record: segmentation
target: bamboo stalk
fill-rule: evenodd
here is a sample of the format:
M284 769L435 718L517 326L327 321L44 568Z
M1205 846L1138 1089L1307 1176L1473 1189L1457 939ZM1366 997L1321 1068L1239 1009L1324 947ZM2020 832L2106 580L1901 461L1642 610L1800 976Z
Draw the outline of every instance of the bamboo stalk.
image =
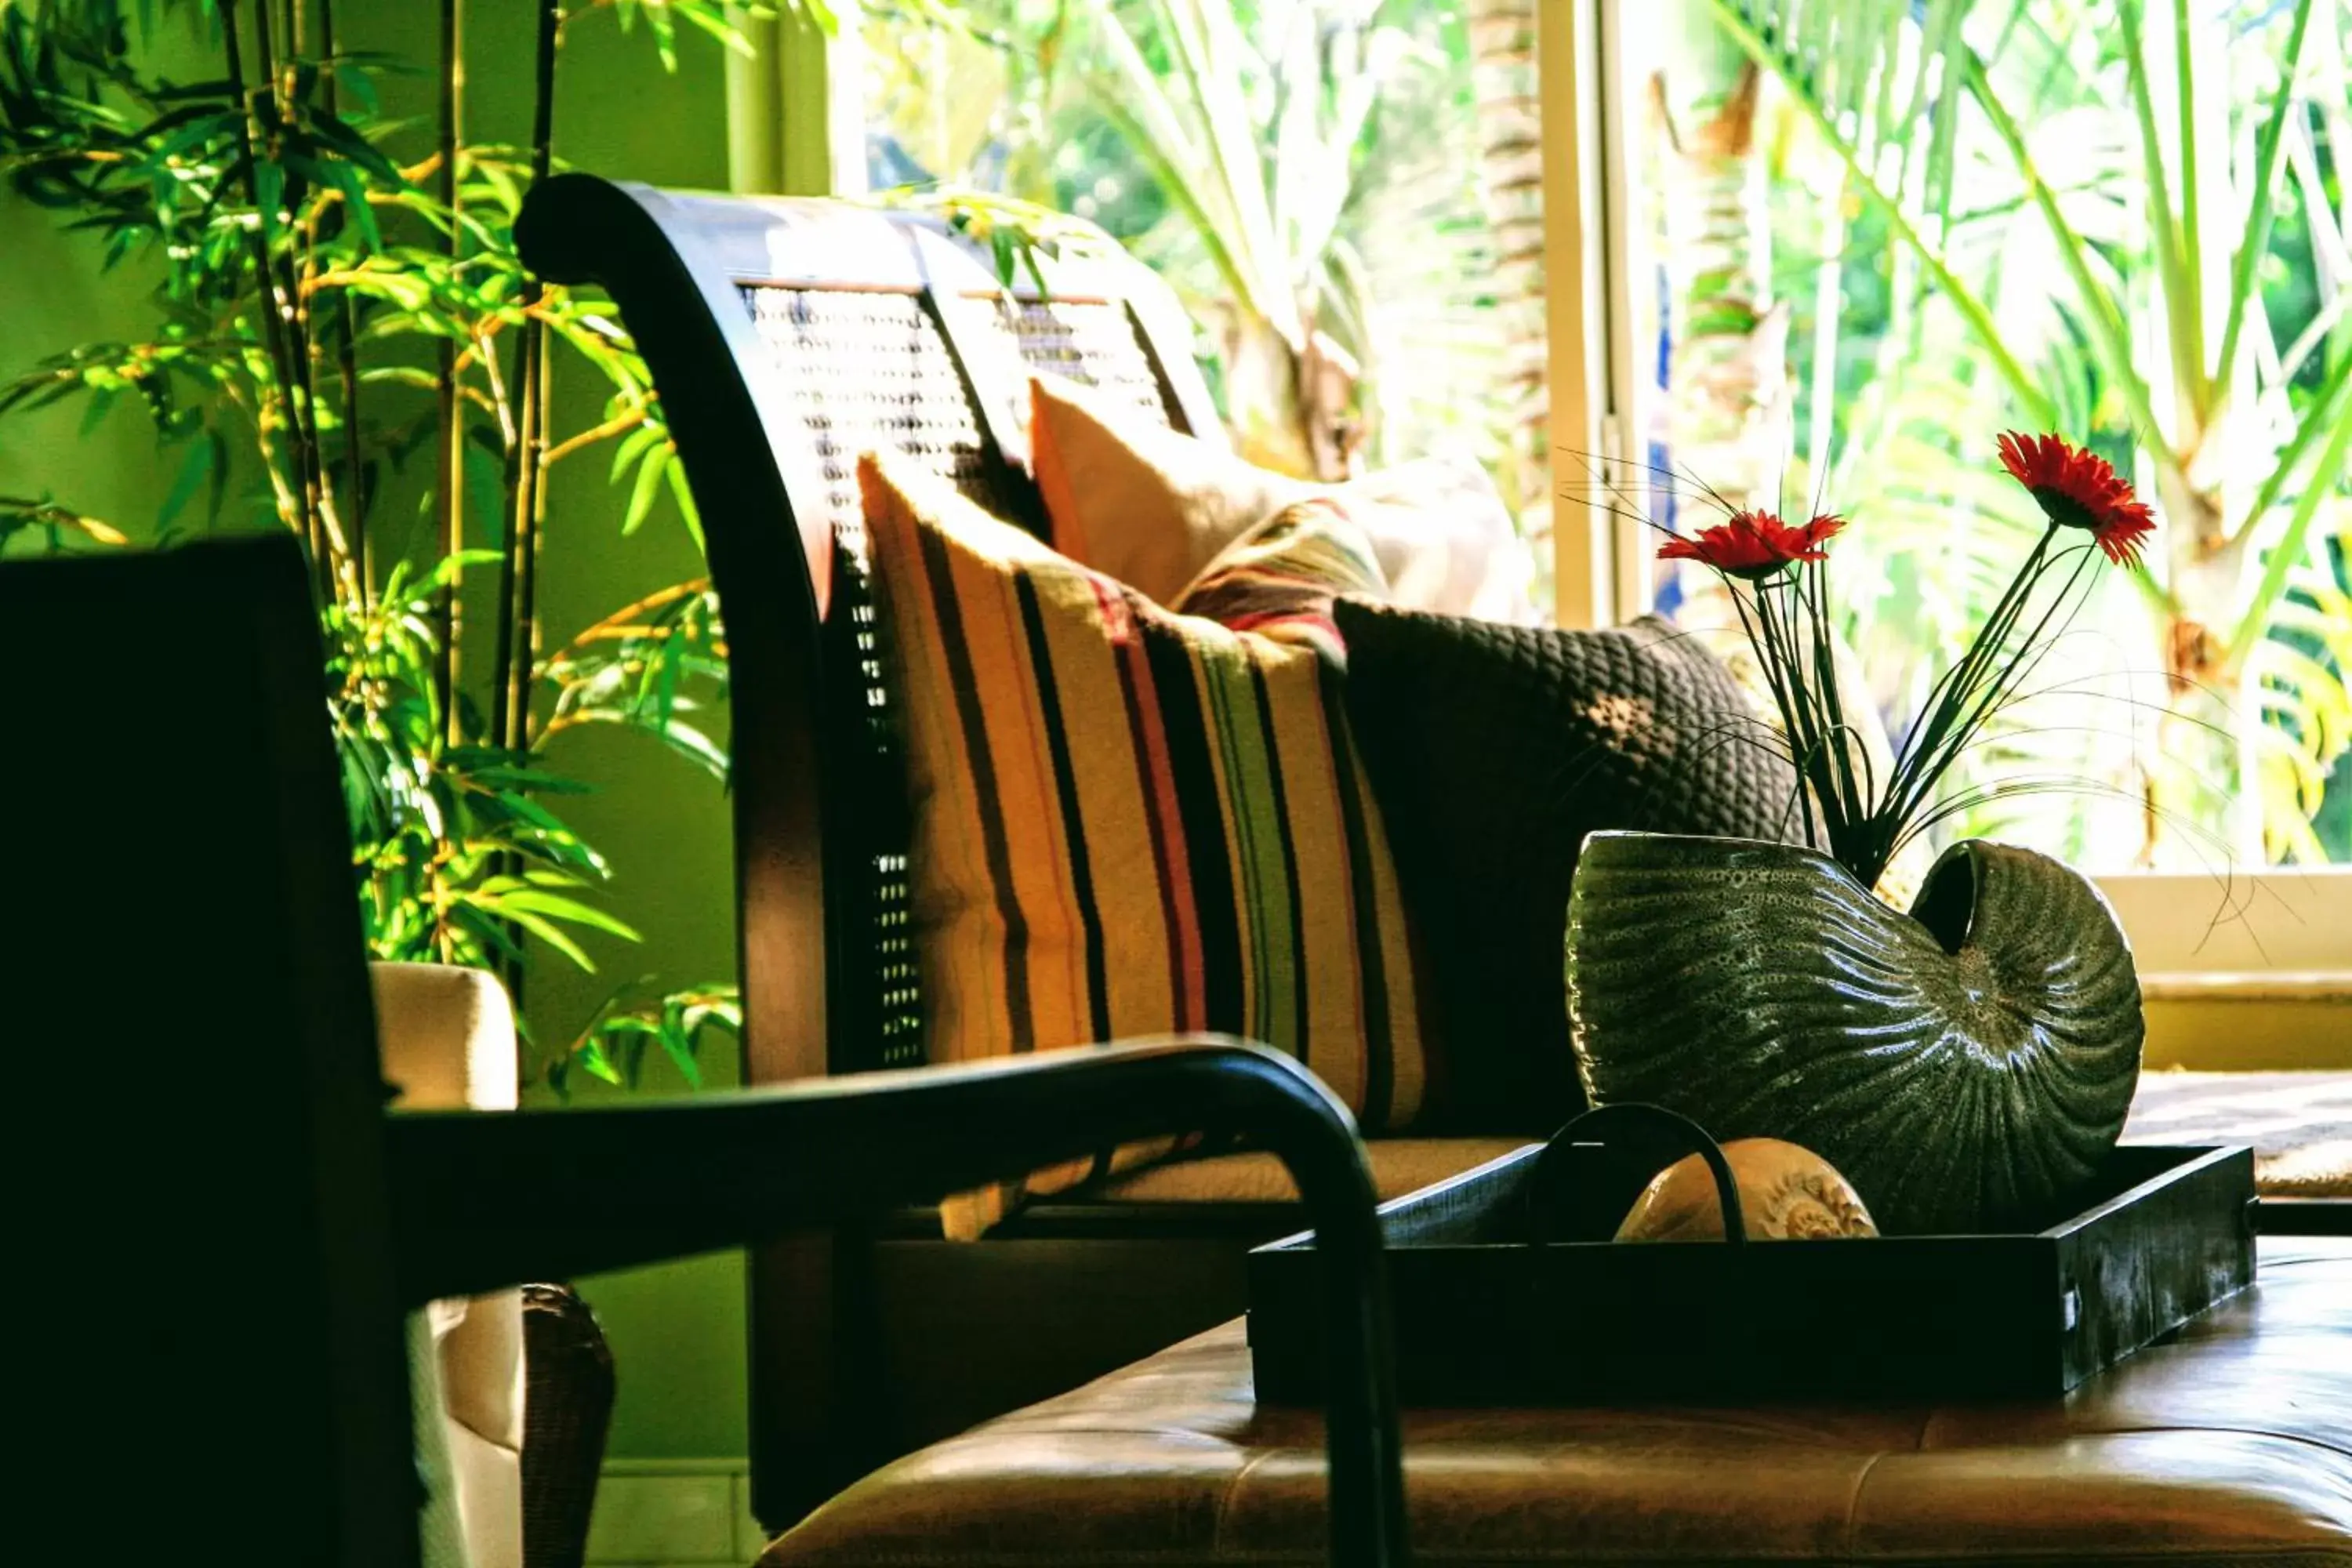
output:
M340 291L337 302L337 371L342 414L346 499L356 570L359 602L363 608L373 607L376 569L366 492L360 430L360 386L356 349L357 307L348 289ZM339 53L333 0L319 0L319 29L323 74L320 86L327 112L340 116L340 92L333 64Z
M268 239L270 215L262 209L250 110L243 101L247 87L235 0L225 0L219 10L226 75L240 100L236 132L240 159L246 170L247 194L257 211L257 223L248 235L259 290L257 300L265 348L280 402L289 444L289 460L296 473L288 496L294 507L293 524L303 536L316 563L321 556L323 542L300 476L305 466L301 457L302 429L295 409L296 393L285 328L275 294ZM260 427L262 410L256 408L256 424Z
M499 566L499 608L496 627L491 701L491 743L506 746L513 731L512 715L520 696L515 681L520 552L527 542L529 518L536 489L530 477L529 454L535 442L533 427L537 417L537 360L541 339L532 326L527 326L520 340L516 374L519 405L514 439L509 452L510 500L506 534Z
M625 412L598 425L578 432L550 448L546 458L547 466L551 467L576 451L622 434L645 423L647 415L642 406Z
M552 361L543 334L536 358L538 415L525 461L535 477L531 489L527 531L520 554L519 609L517 621L519 638L515 672L517 696L509 715L516 734L512 742L519 750L528 746L531 689L539 648L536 607L541 546L547 505L546 472L548 468L546 429L549 421L552 383Z
M265 236L260 253L264 262L263 286L273 297L273 312L279 316L292 394L288 412L306 510L306 524L313 541L313 557L322 597L332 597L347 550L324 494L325 476L318 440L307 302L298 283L292 254L274 258L265 237L274 215L260 214L258 226ZM281 67L271 23L268 0L254 0L256 65L272 97L277 118L282 125L292 119L290 61ZM233 0L223 6L224 15L233 9Z
M526 321L518 384L521 411L512 521L501 565L502 613L499 632L499 689L494 704L499 744L519 749L527 736L530 676L535 660L536 560L544 501L548 376L545 322L539 310L544 289L536 277L526 281L523 301ZM535 51L533 117L530 145L533 186L547 178L551 170L556 57L562 12L558 0L541 0Z
M435 536L449 576L435 612L439 654L436 666L436 695L447 741L454 744L460 739L457 697L461 670L462 568L455 563L464 545L464 419L456 342L445 338L436 348L436 383L438 442ZM465 89L462 0L439 0L439 120L437 136L436 193L449 225L446 251L454 267L463 254L462 191L458 176Z
M519 398L511 520L500 563L500 596L493 697L493 732L498 744L520 752L529 742L530 679L535 662L535 607L540 524L543 517L548 374L546 326L540 309L544 290L537 277L527 277L521 303L525 321L515 390ZM545 179L551 170L556 56L562 14L560 0L540 0L534 54L534 96L530 146L533 187ZM502 964L503 978L519 1008L523 1001L524 965L517 959Z

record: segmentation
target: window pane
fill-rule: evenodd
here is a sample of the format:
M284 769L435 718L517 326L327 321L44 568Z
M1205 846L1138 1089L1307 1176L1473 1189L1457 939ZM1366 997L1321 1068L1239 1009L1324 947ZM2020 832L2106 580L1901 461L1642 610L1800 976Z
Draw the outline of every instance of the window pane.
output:
M2107 569L2029 687L2042 693L1961 763L1955 784L1990 795L1946 826L2032 844L2097 869L2352 858L2352 613L2345 557L2352 514L2340 430L2352 345L2346 157L2352 150L2343 0L2315 0L2284 120L2273 121L2296 5L2202 0L2144 0L2139 32L2113 0L1929 0L1923 5L1833 7L1797 0L1668 0L1626 8L1611 110L1635 171L1620 251L1628 263L1646 401L1636 412L1650 459L1676 476L1643 499L1656 521L1686 533L1722 518L1700 480L1732 504L1847 515L1832 580L1873 699L1898 741L2043 531L2041 510L2000 468L1993 440L2002 429L2055 430L2112 459L2160 518L2144 580ZM1731 614L1701 569L1654 574L1658 607L1696 627ZM2268 228L2240 256L2273 123L2281 127Z
M1016 197L1097 222L1172 283L1200 328L1197 348L1238 449L1264 465L1326 479L1440 454L1473 458L1491 474L1549 580L1543 315L1534 26L1537 0L1108 0L1092 5L1051 0L869 5L862 21L869 172L874 189L945 184Z

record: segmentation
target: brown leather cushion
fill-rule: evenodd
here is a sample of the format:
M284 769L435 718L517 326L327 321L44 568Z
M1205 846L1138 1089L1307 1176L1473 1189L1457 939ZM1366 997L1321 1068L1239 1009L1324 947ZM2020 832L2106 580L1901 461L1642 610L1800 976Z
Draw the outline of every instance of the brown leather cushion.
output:
M1408 1412L1406 1461L1414 1554L1423 1563L1921 1563L2185 1561L2209 1564L2352 1563L2352 1241L2264 1242L2259 1286L2062 1400L1984 1406ZM864 1564L1292 1564L1321 1558L1324 1480L1318 1415L1254 1407L1244 1325L1235 1321L1076 1391L909 1456L851 1489L770 1547L766 1566ZM1792 1324L1790 1354L1835 1354Z
M1090 1195L1108 1203L1295 1203L1298 1194L1276 1156L1257 1151L1184 1159L1139 1170L1090 1190ZM1432 1139L1398 1138L1371 1140L1366 1146L1377 1196L1383 1202L1444 1181L1523 1147L1529 1140L1522 1137Z

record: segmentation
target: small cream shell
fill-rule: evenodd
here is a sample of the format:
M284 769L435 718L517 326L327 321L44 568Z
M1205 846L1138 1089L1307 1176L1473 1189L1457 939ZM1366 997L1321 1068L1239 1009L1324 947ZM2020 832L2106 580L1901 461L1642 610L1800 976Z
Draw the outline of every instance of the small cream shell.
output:
M1876 1236L1878 1231L1858 1193L1834 1167L1814 1152L1785 1141L1758 1138L1733 1141L1721 1148L1740 1194L1746 1233L1750 1240L1812 1239ZM1660 1172L1635 1202L1615 1235L1619 1241L1693 1241L1723 1239L1724 1226L1714 1180L1704 1160L1694 1154Z

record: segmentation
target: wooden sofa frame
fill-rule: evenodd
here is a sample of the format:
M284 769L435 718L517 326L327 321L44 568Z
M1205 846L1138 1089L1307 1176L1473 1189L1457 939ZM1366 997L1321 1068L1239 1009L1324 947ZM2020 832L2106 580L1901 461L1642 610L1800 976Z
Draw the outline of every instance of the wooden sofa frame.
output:
M758 1086L920 1062L920 990L908 926L905 797L864 573L854 465L869 446L916 457L1002 515L1045 532L1021 409L1033 368L1085 380L1172 428L1221 443L1213 405L1190 353L1190 326L1164 283L1127 258L1032 257L1008 284L937 218L822 201L683 195L573 174L535 188L517 226L523 258L543 278L606 290L650 368L698 505L729 644L745 1080ZM941 1242L935 1219L903 1215L755 1253L751 1281L753 1508L765 1525L782 1530L849 1480L927 1441L1083 1382L1242 1310L1245 1248L1298 1226L1294 1205L1071 1202L1035 1208L978 1246Z

